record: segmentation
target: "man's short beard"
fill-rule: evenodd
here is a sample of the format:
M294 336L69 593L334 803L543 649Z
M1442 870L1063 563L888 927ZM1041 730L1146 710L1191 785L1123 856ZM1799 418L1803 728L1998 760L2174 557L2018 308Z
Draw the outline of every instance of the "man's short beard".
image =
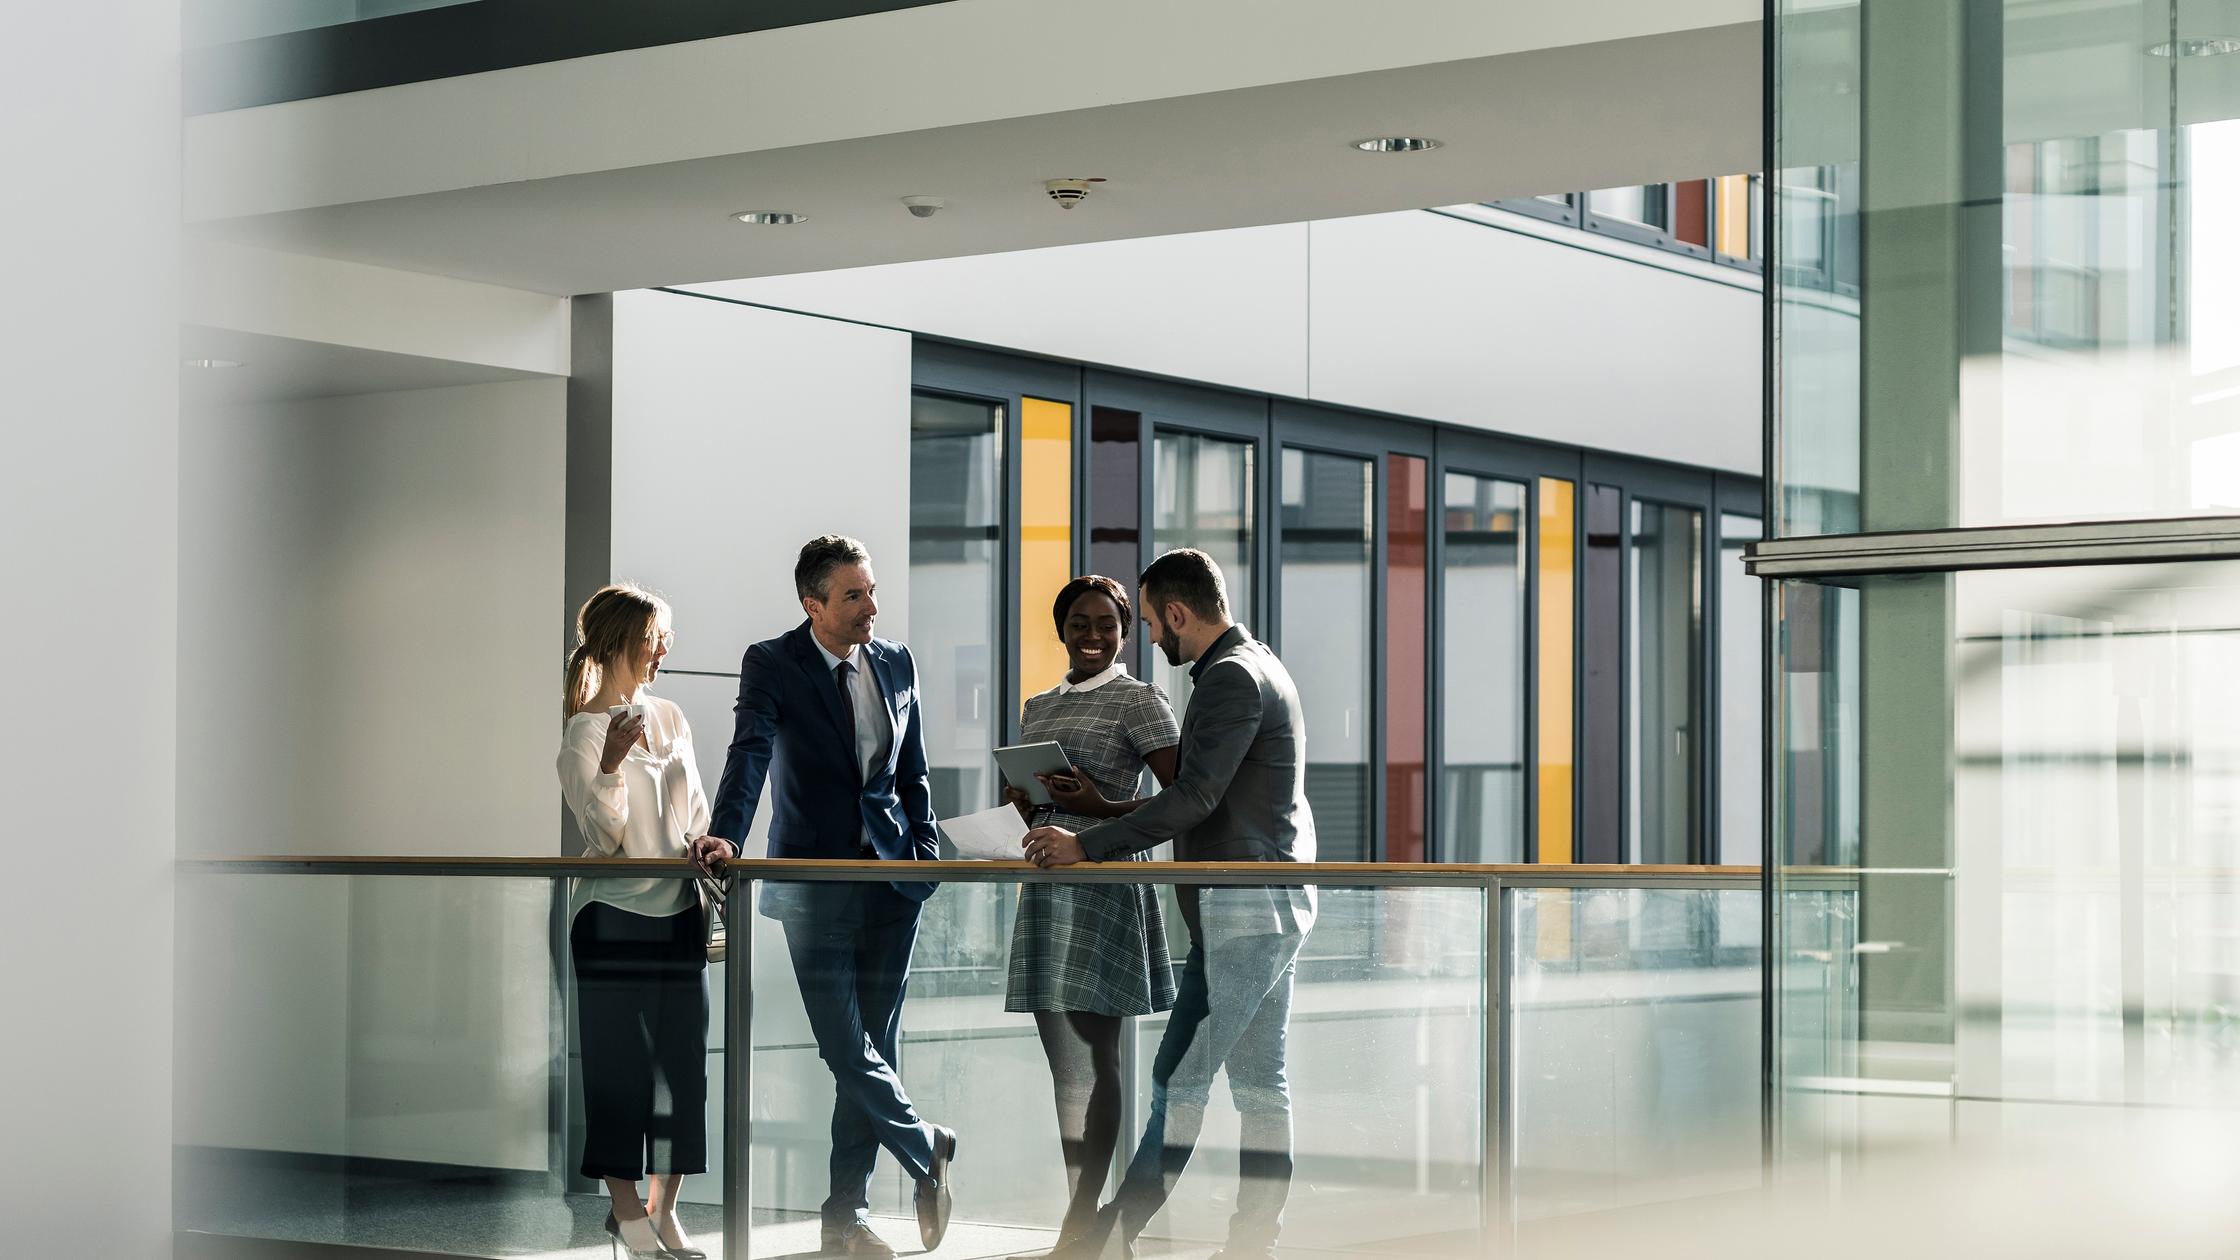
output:
M1163 628L1162 633L1155 640L1171 666L1179 667L1183 664L1181 646L1178 635L1170 628Z

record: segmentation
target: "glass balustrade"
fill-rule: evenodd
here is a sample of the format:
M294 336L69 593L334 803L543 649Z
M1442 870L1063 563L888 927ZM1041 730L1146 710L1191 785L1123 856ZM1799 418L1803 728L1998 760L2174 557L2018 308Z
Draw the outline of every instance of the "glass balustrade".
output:
M900 1082L923 1119L956 1130L955 1217L939 1256L1010 1256L1050 1248L1072 1192L1053 1068L1032 1015L1007 1010L1007 979L1023 884L1149 895L1164 925L1188 1020L1190 932L1179 905L1194 897L1204 940L1205 1015L1191 1042L1219 1042L1243 992L1290 990L1286 1018L1266 996L1219 1073L1157 1070L1178 1016L1167 1010L1128 1020L1117 1042L1119 1137L1111 1160L1086 1156L1095 1202L1109 1202L1155 1113L1170 1135L1201 1125L1188 1165L1141 1227L1139 1255L1207 1255L1230 1237L1232 1220L1281 1199L1283 1247L1355 1255L1478 1254L1511 1232L1634 1204L1754 1186L1759 1174L1760 919L1755 871L1632 872L1562 867L1083 867L1051 873L984 863L929 864L894 1043ZM179 883L176 1224L184 1240L274 1239L484 1256L604 1255L607 1195L582 1175L584 987L567 949L570 875L611 867L581 862L266 861L189 863ZM835 1088L810 1011L827 1020L841 979L815 941L863 934L846 917L866 906L905 907L886 882L845 866L751 861L735 868L728 960L706 968L706 1173L685 1179L679 1218L711 1256L814 1254L830 1182ZM871 1226L901 1251L920 1249L910 1179L882 1152L867 1197ZM684 881L686 868L633 862L631 872ZM676 1091L658 1079L654 1114L672 1118Z

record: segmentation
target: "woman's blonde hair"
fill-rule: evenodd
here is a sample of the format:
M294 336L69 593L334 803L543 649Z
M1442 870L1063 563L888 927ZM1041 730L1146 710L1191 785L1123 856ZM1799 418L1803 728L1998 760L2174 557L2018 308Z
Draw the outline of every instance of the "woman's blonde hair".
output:
M576 644L565 665L564 698L564 720L584 710L603 687L606 670L635 659L636 650L655 641L661 620L669 614L669 606L658 596L632 583L618 583L601 588L584 603L575 618Z

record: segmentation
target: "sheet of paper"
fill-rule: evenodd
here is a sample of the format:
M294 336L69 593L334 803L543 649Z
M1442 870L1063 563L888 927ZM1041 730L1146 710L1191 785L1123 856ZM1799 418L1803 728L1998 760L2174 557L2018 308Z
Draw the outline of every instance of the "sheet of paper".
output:
M937 825L956 850L959 858L981 860L1023 860L1021 842L1027 830L1025 822L1013 807L1005 805L993 809L960 817L938 821Z

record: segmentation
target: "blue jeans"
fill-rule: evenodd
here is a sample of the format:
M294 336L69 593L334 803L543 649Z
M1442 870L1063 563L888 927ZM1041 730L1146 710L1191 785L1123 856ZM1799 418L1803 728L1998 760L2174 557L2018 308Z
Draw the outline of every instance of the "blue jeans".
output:
M886 1148L916 1182L929 1178L934 1154L932 1127L921 1121L900 1081L896 1064L901 1012L921 907L882 883L806 886L815 914L781 919L805 1009L820 1055L835 1078L836 1095L831 1124L830 1190L821 1213L826 1226L840 1226L866 1216L870 1183L879 1149Z
M1122 1237L1132 1241L1164 1204L1193 1153L1216 1071L1225 1069L1240 1119L1239 1186L1228 1237L1231 1249L1258 1249L1274 1245L1292 1176L1292 1124L1284 1055L1296 960L1304 934L1275 933L1229 936L1210 926L1192 944L1178 981L1178 995L1154 1061L1152 1102L1146 1129L1112 1205Z

